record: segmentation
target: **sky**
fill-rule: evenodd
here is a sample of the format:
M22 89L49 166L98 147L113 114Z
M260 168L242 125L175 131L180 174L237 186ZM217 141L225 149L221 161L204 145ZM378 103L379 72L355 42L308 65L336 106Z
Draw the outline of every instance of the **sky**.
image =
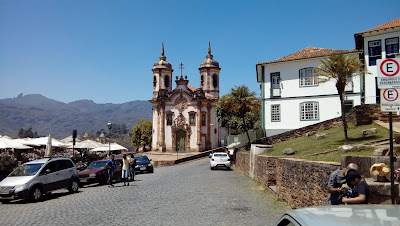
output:
M206 59L209 41L214 58L220 63L220 96L228 93L237 86L246 85L260 97L260 84L256 82L256 63L275 60L310 46L333 49L355 49L354 34L380 25L400 17L400 0L360 1L337 0L333 1L309 0L263 0L236 1L214 0L191 1L187 0L138 1L134 0L0 0L0 99L16 97L20 94L41 94L49 98L67 103L84 99L92 100L96 103L122 103L137 100L148 100L152 98L152 66L160 59L162 42L165 47L165 55L174 69L173 78L180 75L179 63L184 63L183 75L188 77L190 86L199 87L199 68L201 61Z

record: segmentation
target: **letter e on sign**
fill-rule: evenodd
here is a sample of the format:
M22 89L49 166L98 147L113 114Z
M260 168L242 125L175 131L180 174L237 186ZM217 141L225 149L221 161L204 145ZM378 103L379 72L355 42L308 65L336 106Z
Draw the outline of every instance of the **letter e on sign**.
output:
M383 96L385 100L390 102L394 101L398 99L399 95L398 91L395 89L385 89L383 92Z
M391 77L399 75L400 65L398 61L394 59L388 59L381 61L379 65L378 76L383 77Z

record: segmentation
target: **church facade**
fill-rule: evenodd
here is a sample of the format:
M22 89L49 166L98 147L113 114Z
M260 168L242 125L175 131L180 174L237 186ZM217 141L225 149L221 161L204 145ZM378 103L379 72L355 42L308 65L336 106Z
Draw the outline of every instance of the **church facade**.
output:
M219 99L219 78L221 69L218 62L214 60L211 52L211 48L209 43L208 54L205 60L201 62L199 69L200 88L196 88L188 85L189 81L186 76L181 75L175 79L176 87L172 88L173 70L172 65L166 61L166 57L164 54L164 44L162 47L162 52L159 61L155 63L152 70L153 74L153 97L150 101L153 108L153 122L152 145L152 150L162 152L200 152L218 147L221 139L221 132L215 112L216 105Z

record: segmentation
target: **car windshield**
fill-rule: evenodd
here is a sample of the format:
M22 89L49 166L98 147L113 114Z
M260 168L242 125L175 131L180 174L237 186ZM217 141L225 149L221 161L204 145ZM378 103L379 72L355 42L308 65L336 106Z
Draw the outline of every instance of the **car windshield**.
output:
M11 172L10 177L15 176L31 176L36 174L43 165L45 163L42 163L38 164L25 164L20 166Z
M227 157L227 154L214 154L214 157Z
M139 157L135 157L136 161L139 162L149 162L149 160L147 156L137 156Z
M94 168L101 168L106 166L107 161L95 161L97 162L92 162L87 168L91 169Z

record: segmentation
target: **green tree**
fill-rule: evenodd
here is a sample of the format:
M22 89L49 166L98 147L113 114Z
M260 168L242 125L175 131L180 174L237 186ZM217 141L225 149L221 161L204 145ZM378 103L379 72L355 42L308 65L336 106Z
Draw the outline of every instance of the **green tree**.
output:
M148 120L141 118L137 120L139 121L138 122L134 127L132 131L132 145L135 146L143 146L144 150L146 146L147 145L151 145L152 139L152 122Z
M325 82L331 80L335 80L336 84L336 88L338 92L340 100L341 106L341 115L343 126L345 141L348 141L347 124L345 114L345 107L344 102L345 96L344 96L347 83L349 77L355 76L365 72L362 69L364 65L358 60L357 56L351 55L338 54L336 55L332 55L321 61L321 66L316 68L316 77L319 82Z
M255 96L255 92L249 90L248 86L237 86L239 87L232 88L230 93L225 95L221 98L217 104L216 111L217 117L222 126L228 126L231 131L229 132L241 133L245 132L247 136L248 140L248 144L250 144L250 137L248 131L255 128L256 123L260 118L260 101Z

